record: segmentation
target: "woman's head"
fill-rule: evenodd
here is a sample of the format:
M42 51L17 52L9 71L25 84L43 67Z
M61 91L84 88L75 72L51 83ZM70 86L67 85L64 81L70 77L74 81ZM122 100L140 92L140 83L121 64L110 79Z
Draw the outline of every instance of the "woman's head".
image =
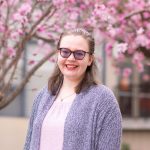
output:
M93 54L95 49L95 42L93 36L86 30L81 28L77 28L77 29L70 30L62 33L60 36L57 46L57 50L58 49L60 48L60 44L63 37L69 35L80 36L84 38L87 42L89 48L89 52Z
M77 82L76 93L80 92L83 88L89 87L90 85L97 84L96 74L97 68L95 62L94 56L93 56L95 44L94 39L89 32L84 29L75 29L73 30L67 31L61 34L60 38L58 42L57 49L58 51L57 66L54 71L54 73L50 79L49 82L49 91L50 89L54 95L58 89L56 88L59 87L63 80L71 80ZM53 88L54 84L53 83L57 84L57 87Z

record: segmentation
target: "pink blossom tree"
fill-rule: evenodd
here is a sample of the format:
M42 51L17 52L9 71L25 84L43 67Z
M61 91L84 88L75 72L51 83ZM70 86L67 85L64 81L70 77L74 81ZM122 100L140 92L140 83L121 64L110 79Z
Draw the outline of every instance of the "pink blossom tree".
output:
M143 63L149 64L148 58L150 57L150 1L146 0L114 0L83 0L85 1L79 0L0 0L0 71L0 109L2 109L15 99L18 94L22 91L28 81L41 65L53 56L55 52L55 48L51 49L50 45L54 44L55 45L58 39L58 35L64 30L79 27L85 27L92 31L98 31L98 35L97 38L104 38L107 42L106 48L105 50L109 57L113 57L117 61L123 61L126 57L130 57L132 59L132 63L138 67L139 71L143 71ZM28 65L30 65L30 70L24 75L24 79L18 82L15 88L12 87L15 81L15 75L20 62L24 56L26 51L30 53L26 46L30 40L35 40L41 49L45 49L47 51L45 56L41 60L37 62L33 59L28 61ZM131 70L127 68L124 72L126 74L130 74ZM32 54L36 57L36 53Z

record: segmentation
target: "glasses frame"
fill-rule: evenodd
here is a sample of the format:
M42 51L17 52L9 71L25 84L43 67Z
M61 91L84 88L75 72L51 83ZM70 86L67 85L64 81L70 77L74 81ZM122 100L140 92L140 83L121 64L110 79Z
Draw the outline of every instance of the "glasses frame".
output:
M83 50L78 50L72 51L68 48L58 48L58 52L59 51L61 56L64 58L69 58L69 57L73 52L73 55L76 61L77 60L83 60L86 54L86 53L90 55L92 55L92 53L91 52L87 52ZM66 57L63 56L61 52L62 50L63 49L69 50L67 51L71 53ZM80 59L76 57L76 52L80 52L78 51L83 52L84 55L82 59L81 57Z

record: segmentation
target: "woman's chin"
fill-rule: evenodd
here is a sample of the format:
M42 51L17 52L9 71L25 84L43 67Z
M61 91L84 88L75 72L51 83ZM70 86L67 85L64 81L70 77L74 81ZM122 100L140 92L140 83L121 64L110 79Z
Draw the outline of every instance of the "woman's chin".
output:
M68 74L66 75L65 73L64 77L65 79L73 81L78 81L80 77L79 77L75 74Z

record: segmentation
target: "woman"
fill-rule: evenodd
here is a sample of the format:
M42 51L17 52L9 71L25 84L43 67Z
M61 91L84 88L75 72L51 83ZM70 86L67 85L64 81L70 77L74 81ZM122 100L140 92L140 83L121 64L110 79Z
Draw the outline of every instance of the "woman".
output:
M94 40L90 34L84 29L75 29L63 33L60 37L57 48L57 64L53 74L49 80L48 86L43 88L36 97L34 102L28 131L25 145L23 150L119 150L120 148L121 135L122 131L121 122L121 114L119 109L118 104L111 90L105 86L98 83L96 76L97 69L96 67L94 55Z

